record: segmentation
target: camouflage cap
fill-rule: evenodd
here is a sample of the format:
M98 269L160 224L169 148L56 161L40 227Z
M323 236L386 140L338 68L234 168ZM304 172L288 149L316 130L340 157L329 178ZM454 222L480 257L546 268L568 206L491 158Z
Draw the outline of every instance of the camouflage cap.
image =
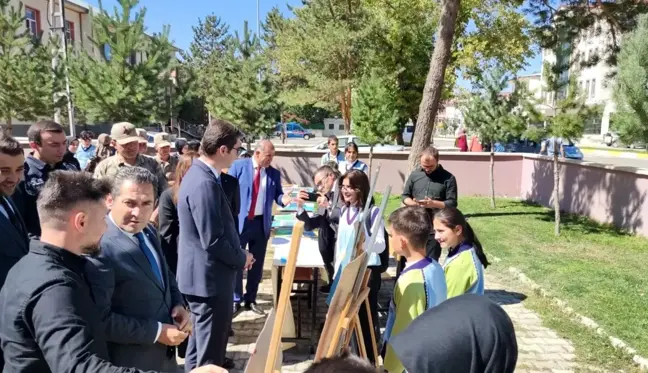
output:
M140 140L136 132L136 128L133 124L126 122L115 123L112 127L110 137L115 140L118 144L123 145Z
M157 147L162 147L171 146L171 144L169 140L169 134L165 132L160 132L162 133L157 133L154 137L154 145Z

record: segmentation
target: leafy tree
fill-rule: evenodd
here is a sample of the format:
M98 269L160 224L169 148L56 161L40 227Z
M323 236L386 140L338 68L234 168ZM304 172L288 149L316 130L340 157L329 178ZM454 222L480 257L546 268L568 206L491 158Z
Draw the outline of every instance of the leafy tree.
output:
M70 72L75 98L75 104L84 111L91 121L129 121L138 125L143 125L152 121L164 121L175 113L169 106L170 97L175 101L175 110L179 110L182 97L177 97L178 91L175 87L172 72L176 69L175 49L169 40L169 27L164 27L162 33L150 36L145 33L144 21L146 9L134 12L139 0L119 0L120 10L116 7L112 16L104 9L100 0L100 11L93 16L93 36L90 41L101 56L97 56L85 50L77 52L72 60Z
M477 133L482 141L490 144L490 185L491 207L495 208L494 158L495 142L506 142L512 139L519 138L526 130L529 120L528 112L524 110L526 106L526 93L523 86L516 85L515 90L509 97L501 94L508 85L509 78L503 69L495 69L479 80L481 93L471 99L465 112L465 122L467 127Z
M545 126L546 135L550 136L549 141L553 141L553 174L554 178L553 195L555 215L555 235L560 235L560 214L559 165L558 159L559 153L559 139L567 140L580 138L584 130L584 123L590 114L590 108L585 107L584 98L578 88L576 77L572 75L566 78L565 76L569 68L569 47L564 43L555 50L556 60L555 64L545 63L542 74L546 77L544 91L551 92L555 100L546 105L550 108L550 114L545 118L546 128ZM546 148L549 148L549 143L545 143Z
M371 173L373 157L373 150L375 145L390 141L393 133L400 119L398 113L396 101L396 84L392 80L383 78L376 72L374 72L363 79L357 89L354 90L353 101L353 128L354 132L361 140L369 145L369 171Z
M617 112L614 119L614 124L621 140L626 144L638 142L648 143L648 15L643 15L639 17L637 29L624 36L624 42L618 57L618 70L614 92L614 98L617 105Z
M208 84L207 106L214 115L238 124L246 136L249 148L251 136L267 136L274 132L279 114L278 95L274 78L272 72L268 67L268 61L261 47L259 39L249 31L247 21L244 25L243 35L239 36L238 31L228 43L228 48L220 64L214 68Z
M25 27L25 19L22 1L17 7L9 6L10 0L0 0L0 119L4 119L7 133L12 132L12 119L33 120L40 116L51 116L55 107L63 107L67 101L64 97L60 97L55 103L53 94L60 91L61 81L62 65L56 70L52 69L50 50L57 49L55 44L59 41L54 38L50 40L50 45L43 45L41 35L33 37Z
M272 67L280 73L282 88L281 101L290 106L309 104L330 109L337 105L345 121L345 129L349 133L351 122L351 91L361 74L364 42L366 41L366 16L360 0L315 0L306 2L300 7L291 8L294 17L284 19L275 15L270 19L272 31L271 39L274 51L273 60L276 65Z

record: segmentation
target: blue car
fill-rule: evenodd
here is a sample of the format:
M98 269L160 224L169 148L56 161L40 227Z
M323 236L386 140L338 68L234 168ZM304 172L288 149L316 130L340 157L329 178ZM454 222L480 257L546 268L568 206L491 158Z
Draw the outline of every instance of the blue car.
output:
M290 122L285 124L286 128L286 134L287 138L302 138L308 140L315 137L315 134L311 130L305 129L298 123L294 122ZM280 137L281 135L281 123L278 123L276 129L275 136Z
M515 140L505 144L497 143L495 145L495 152L525 153L537 154L541 153L541 148L540 144L527 140ZM565 158L570 159L579 160L583 160L583 153L573 142L569 141L563 144L563 149ZM547 153L551 155L553 145L549 143L547 147L548 149Z

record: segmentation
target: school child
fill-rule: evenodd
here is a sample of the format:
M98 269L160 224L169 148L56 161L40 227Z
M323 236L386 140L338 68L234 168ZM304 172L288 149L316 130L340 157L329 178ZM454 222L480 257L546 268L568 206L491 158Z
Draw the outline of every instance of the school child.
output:
M433 220L436 239L444 250L448 250L448 254L443 266L448 290L448 299L466 293L484 295L484 269L490 264L487 259L482 247L473 230L466 220L463 214L457 208L446 208L435 213Z
M395 336L407 328L412 321L427 310L446 300L447 296L446 282L443 270L439 263L433 259L426 257L426 244L428 240L431 224L430 218L425 208L414 206L407 206L394 211L388 218L387 230L389 237L390 245L396 253L406 258L406 266L399 277L395 285L383 341L383 346L386 350L384 361L384 369L391 373L402 373L405 369L389 343L391 337Z

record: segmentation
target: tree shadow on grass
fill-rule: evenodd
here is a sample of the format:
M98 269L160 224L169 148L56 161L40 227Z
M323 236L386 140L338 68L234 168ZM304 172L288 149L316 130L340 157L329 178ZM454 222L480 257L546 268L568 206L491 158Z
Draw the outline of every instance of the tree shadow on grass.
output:
M495 212L473 213L466 213L465 215L466 219L472 218L489 217L512 216L534 215L539 216L545 215L545 212L529 212L515 211L507 212L504 211L500 212Z

